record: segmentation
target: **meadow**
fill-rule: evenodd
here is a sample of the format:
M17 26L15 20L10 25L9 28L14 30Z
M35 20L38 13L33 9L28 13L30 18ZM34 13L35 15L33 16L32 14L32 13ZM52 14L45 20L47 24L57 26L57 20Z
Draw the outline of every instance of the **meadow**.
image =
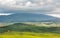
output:
M0 33L0 38L60 38L60 34L48 33L40 33L28 32L9 32L1 34Z

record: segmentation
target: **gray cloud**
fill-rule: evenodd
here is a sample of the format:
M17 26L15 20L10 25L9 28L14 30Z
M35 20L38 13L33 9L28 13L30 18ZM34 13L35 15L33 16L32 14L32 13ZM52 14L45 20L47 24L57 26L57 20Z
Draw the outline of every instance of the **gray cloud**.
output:
M17 11L17 10L20 10L20 11L31 12L31 13L33 12L34 14L36 11L37 13L43 13L44 14L44 13L60 13L60 11L59 10L60 10L60 0L0 0L0 8L2 7L2 8L4 8L3 10L1 8L0 13L2 11L3 12L4 11L4 12L12 12L12 11ZM6 9L5 11L4 9ZM59 8L59 9L58 8ZM9 9L9 10L8 9ZM8 11L7 10L8 10Z

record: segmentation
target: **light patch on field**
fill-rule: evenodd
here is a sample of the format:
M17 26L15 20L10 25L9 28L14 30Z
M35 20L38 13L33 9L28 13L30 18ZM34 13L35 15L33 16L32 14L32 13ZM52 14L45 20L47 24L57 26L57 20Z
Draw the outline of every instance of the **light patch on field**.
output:
M12 23L0 23L0 27L8 26L9 25L14 24Z
M24 22L24 24L34 25L36 26L40 26L43 27L41 26L46 27L60 27L60 23L56 23L48 22Z

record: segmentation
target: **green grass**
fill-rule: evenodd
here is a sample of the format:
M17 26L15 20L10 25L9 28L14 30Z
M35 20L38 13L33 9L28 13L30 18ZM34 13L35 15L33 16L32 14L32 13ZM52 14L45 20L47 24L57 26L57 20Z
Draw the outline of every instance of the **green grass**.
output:
M17 32L11 31L13 32L6 32L2 34L0 34L0 38L60 38L60 34L48 33L40 33L28 32Z

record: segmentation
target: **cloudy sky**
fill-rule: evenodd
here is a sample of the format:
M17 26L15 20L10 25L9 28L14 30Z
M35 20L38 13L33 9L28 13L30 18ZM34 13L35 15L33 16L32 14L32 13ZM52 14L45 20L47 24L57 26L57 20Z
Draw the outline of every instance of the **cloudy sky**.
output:
M0 16L1 14L4 15L4 14L7 15L4 13L10 13L8 14L13 13L25 13L23 12L28 13L43 14L46 14L52 16L56 16L56 14L60 14L60 0L0 0ZM52 15L53 14L55 15Z

